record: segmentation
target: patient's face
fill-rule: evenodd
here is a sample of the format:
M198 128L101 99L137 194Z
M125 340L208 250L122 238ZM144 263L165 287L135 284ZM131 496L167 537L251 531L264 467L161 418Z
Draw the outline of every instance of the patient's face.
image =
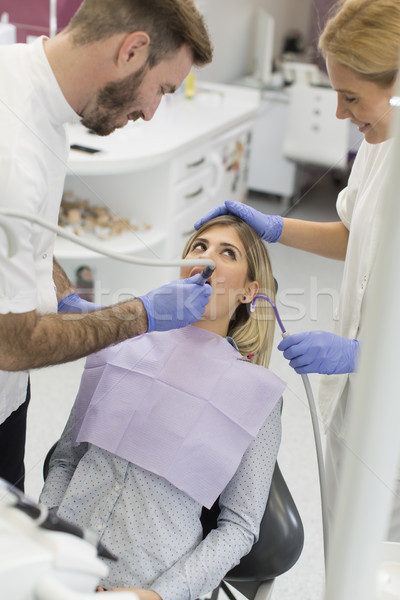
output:
M228 226L214 225L197 237L192 243L186 258L210 258L216 263L216 267L208 283L212 286L213 292L202 320L216 322L227 327L230 319L237 307L243 300L244 295L248 302L256 292L258 286L256 282L249 282L247 276L248 265L245 249L238 234L234 228ZM181 272L181 277L186 278L202 271L204 267L182 267Z

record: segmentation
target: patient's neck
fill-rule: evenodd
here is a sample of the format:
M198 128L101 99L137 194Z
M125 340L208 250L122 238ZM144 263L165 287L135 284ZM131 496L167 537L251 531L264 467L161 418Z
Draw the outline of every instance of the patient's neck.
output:
M195 326L219 335L223 337L227 337L228 330L229 320L225 320L221 321L220 319L210 320L201 320L193 324Z

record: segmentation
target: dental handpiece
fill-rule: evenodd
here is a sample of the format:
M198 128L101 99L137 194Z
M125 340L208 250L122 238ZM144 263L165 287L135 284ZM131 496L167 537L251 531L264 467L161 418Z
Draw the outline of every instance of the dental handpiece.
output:
M204 280L207 281L212 274L215 268L216 267L206 266L202 272L201 274Z

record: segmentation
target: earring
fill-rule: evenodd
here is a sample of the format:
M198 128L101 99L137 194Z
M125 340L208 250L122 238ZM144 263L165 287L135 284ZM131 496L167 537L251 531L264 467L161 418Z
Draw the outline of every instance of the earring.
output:
M243 301L247 300L246 299L246 296L243 296Z

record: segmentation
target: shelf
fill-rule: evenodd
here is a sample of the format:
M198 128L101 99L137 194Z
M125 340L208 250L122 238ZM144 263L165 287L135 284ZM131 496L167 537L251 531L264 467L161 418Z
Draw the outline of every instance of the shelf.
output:
M102 245L105 250L110 250L128 255L132 254L141 255L150 255L155 258L160 256L152 250L157 246L166 240L166 232L160 229L153 228L149 230L141 230L123 233L107 240L101 240L94 235L89 233L78 237L86 241ZM96 260L106 258L102 255L63 238L57 236L54 253L58 259L75 259Z

